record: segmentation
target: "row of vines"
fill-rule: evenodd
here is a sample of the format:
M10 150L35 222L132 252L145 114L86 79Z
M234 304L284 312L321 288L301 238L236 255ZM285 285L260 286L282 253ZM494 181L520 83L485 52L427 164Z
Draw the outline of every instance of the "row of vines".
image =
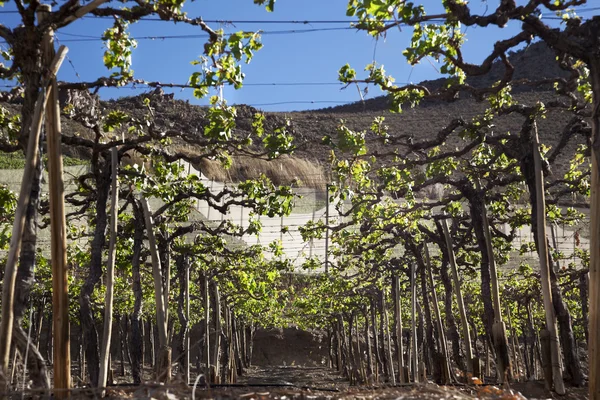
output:
M505 0L488 16L471 15L465 1L444 0L445 14L428 16L422 6L391 0L351 0L346 12L360 21L354 26L376 37L405 24L413 28L413 38L404 55L413 64L432 56L450 80L436 91L421 85L397 86L381 65L368 65L362 78L349 64L339 70L339 80L349 85L374 85L388 93L394 111L433 99L451 100L463 95L485 104L485 110L470 118L452 117L432 135L391 131L384 117L375 117L369 130L356 131L341 121L335 132L326 132L321 146L330 156L326 197L342 218L313 221L299 228L305 242L326 238L327 257L308 258L301 268L293 268L279 242L248 245L241 238L261 232L261 218L290 215L298 196L291 185L276 186L265 176L215 190L180 166L179 160L198 166L204 160L218 160L225 168L240 156L270 160L295 152L303 138L294 138L293 121L275 126L257 111L245 130L236 127L236 108L214 95L192 132L155 114L157 96L142 96L136 112L73 103L62 110L63 119L81 124L81 133L61 136L64 148L83 157L90 168L76 180L76 188L66 193L70 316L73 377L96 388L109 383L111 351L106 339L114 329L112 355L120 361L121 376L130 368L133 383L144 381L143 365L152 364L155 378L166 382L178 374L189 382L197 378L207 384L234 382L252 360L252 336L258 327L298 326L328 331L329 364L357 384L419 382L429 377L440 383L545 379L549 388L564 393L563 374L575 387L585 384L587 351L598 332L590 317L588 271L594 260L594 221L585 228L595 170L589 166L598 139L597 85L600 65L590 54L598 55L597 18L583 22L569 9L585 0L529 1L524 7ZM197 27L210 36L188 85L200 99L224 85L243 86L242 62L249 62L261 46L259 33L243 32L227 35L183 14L181 1L137 1L133 8L116 8L97 0L83 6L72 0L42 18L34 16L40 4L15 0L24 25L12 30L0 24L0 33L10 48L2 53L9 66L0 65L0 78L17 78L24 91L2 94L13 103L0 107L0 149L3 155L21 152L26 147L36 99L44 86L47 64L41 56L43 36L87 14L115 17L115 24L105 32L105 64L113 74L93 82L60 83L65 92L144 82L133 77L130 54L135 42L127 33L128 24L149 15ZM11 369L4 363L3 382L18 387L17 360L26 365L31 387L51 388L47 364L51 359L52 261L38 239L40 229L48 224L49 203L40 193L43 162L39 161L32 179L15 289ZM564 75L551 79L514 81L507 52L538 37L555 50ZM464 61L460 48L465 39L461 25L501 26L516 20L524 25L516 35L494 43L492 52L479 66ZM0 185L0 249L9 250L18 195ZM193 211L198 200L224 215L234 205L250 210L249 223L241 227L235 220L209 221ZM565 254L546 231L548 225L568 226L578 236L573 254ZM486 75L497 61L505 75L490 87L472 87L466 77ZM541 9L559 13L565 20L564 30L556 32L538 18ZM517 246L518 231L531 226L533 242ZM546 89L535 101L519 94L533 87ZM529 262L521 257L532 250L539 255ZM595 352L590 354L590 374L595 373ZM580 235L591 242L589 250L579 242Z

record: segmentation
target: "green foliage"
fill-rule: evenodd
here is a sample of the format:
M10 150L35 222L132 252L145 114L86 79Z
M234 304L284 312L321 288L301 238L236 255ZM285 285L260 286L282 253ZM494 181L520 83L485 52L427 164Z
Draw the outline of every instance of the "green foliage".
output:
M105 65L109 70L114 69L118 69L110 75L124 84L129 80L133 78L133 71L131 68L131 57L133 49L137 46L137 42L129 36L127 30L129 23L122 19L116 17L113 27L107 29L103 35L104 44L106 48L103 59Z
M122 111L118 110L112 110L104 119L103 130L106 132L113 132L116 128L120 128L127 122L131 120L130 116L126 113Z
M6 249L9 243L10 243L12 227L17 204L16 194L9 190L6 185L0 184L0 249Z
M584 196L590 196L590 177L588 161L588 157L586 156L587 146L579 145L573 159L571 159L568 171L565 174L564 178L567 182L567 186L575 191L575 192Z
M262 141L269 159L274 159L284 154L291 154L295 148L293 141L294 137L290 129L290 121L286 119L286 124L274 129L269 133L265 135Z
M0 169L15 170L22 170L25 166L26 161L24 155L19 151L14 153L0 153ZM89 161L71 157L67 156L63 156L63 166L69 166L88 165ZM43 154L43 161L46 166L47 164L47 155Z
M512 89L511 85L507 85L502 88L499 92L488 96L488 101L492 110L496 111L500 111L504 108L518 103L513 97L511 93ZM499 82L495 84L499 86Z
M254 32L245 32L241 31L230 35L227 38L222 29L216 32L217 38L213 39L205 45L204 54L199 60L192 61L192 65L199 65L202 67L201 71L194 72L189 79L190 84L194 88L194 95L198 98L203 98L209 94L209 88L216 88L226 84L238 89L242 87L244 76L239 62L242 61L249 63L253 57L255 52L261 49L262 45L259 34Z
M338 80L341 82L345 83L349 83L355 79L356 77L356 72L353 68L352 69L348 63L341 68L340 69L338 73Z
M255 210L258 214L273 217L277 215L289 215L292 211L294 196L290 187L282 186L276 188L268 178L263 175L259 179L242 182L238 186L241 192L250 200L254 201Z
M403 53L410 64L414 65L420 62L425 56L431 56L438 62L442 55L441 63L440 72L456 78L452 83L463 84L467 75L460 69L455 61L458 56L458 50L465 40L465 36L461 32L459 22L449 22L446 24L416 24L413 30L413 34L410 45Z
M425 15L423 6L401 0L349 0L346 13L347 16L354 16L358 17L360 21L357 25L360 29L366 29L371 35L375 36L380 34L385 25L385 22L389 20L409 23L413 20Z
M2 106L0 106L0 139L9 143L16 143L21 127L21 118L19 114L12 115L9 111Z
M254 3L257 4L262 5L266 3L266 10L273 13L276 0L254 0Z
M0 153L0 169L15 170L23 169L25 165L25 158L21 152L17 152L13 153Z

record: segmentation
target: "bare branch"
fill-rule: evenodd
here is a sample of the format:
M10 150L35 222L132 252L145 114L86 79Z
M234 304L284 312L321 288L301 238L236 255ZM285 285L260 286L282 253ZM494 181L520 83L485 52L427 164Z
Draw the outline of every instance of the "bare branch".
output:
M551 28L543 23L537 16L530 15L523 18L524 23L523 28L530 33L536 35L542 39L552 48L562 53L571 55L587 62L589 59L590 54L584 43L578 40L574 31L578 31L582 28L575 28L567 29L567 31L561 32ZM588 26L587 23L583 25Z
M52 15L52 16L48 21L49 24L54 24L56 28L64 27L90 13L91 13L103 4L113 0L94 0L86 5L75 8L74 6L79 2L71 0L62 6L60 10Z
M0 63L0 79L5 79L9 80L13 78L18 71L18 70L17 66L13 63L9 68L4 67L2 63Z
M14 43L14 35L11 29L2 24L0 24L0 37L4 39L11 47Z
M155 81L146 81L142 79L133 79L125 82L109 77L101 77L94 81L84 82L62 82L58 84L61 89L74 89L78 90L93 89L98 89L104 87L118 87L124 84L143 85L153 88L165 87L172 88L190 88L195 89L203 86L201 85L196 85L194 86L187 84L166 83ZM210 85L206 85L207 88Z

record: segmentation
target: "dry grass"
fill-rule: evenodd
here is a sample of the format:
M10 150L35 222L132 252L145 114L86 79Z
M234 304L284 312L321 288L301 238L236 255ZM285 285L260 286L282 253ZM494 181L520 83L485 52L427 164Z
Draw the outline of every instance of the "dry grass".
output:
M248 179L253 179L257 178L262 174L272 180L275 185L286 185L295 184L295 186L306 187L318 189L324 188L326 181L326 175L322 166L319 162L291 156L285 156L278 159L270 161L248 157L240 157L234 158L231 168L225 170L219 161L203 160L200 165L196 166L204 175L213 180L223 182L239 182Z

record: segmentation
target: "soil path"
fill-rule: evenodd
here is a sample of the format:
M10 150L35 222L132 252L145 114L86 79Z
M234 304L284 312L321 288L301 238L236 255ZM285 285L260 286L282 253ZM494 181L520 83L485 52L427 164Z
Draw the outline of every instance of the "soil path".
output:
M342 390L347 389L349 385L347 380L335 371L326 367L277 366L254 366L247 369L244 375L237 382L252 385L283 385L292 386L298 388L324 389L329 390L335 389Z

